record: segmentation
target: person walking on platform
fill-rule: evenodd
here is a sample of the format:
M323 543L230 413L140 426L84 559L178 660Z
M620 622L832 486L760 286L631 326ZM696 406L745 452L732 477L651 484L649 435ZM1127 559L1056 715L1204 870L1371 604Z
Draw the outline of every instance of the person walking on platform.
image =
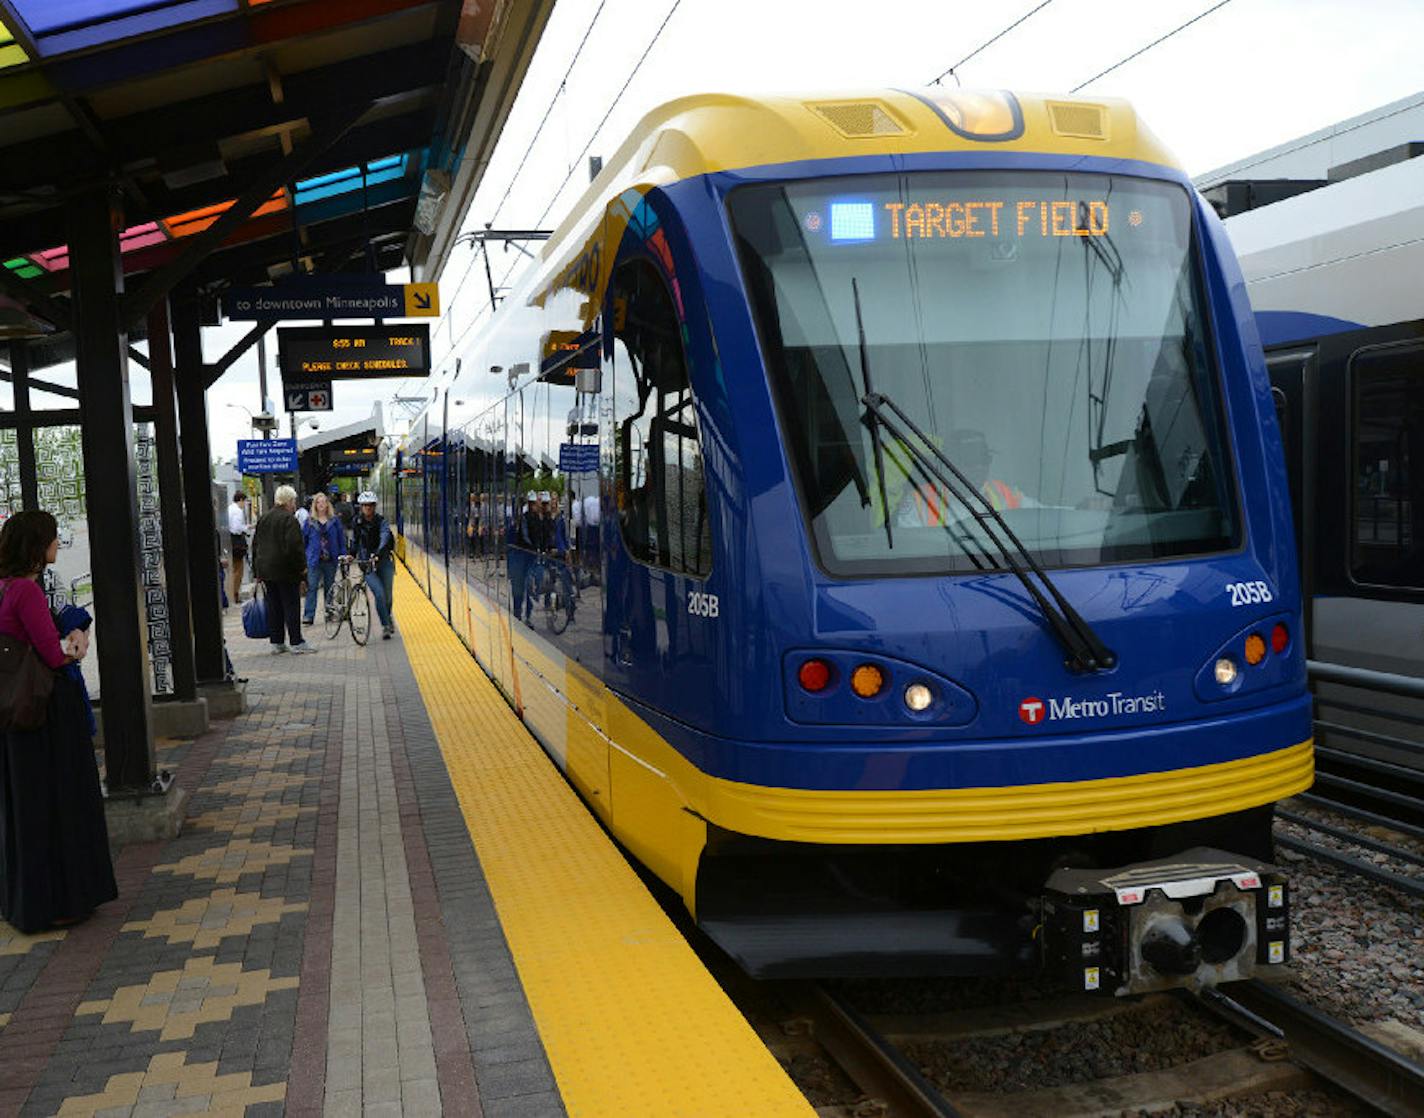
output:
M254 575L266 587L269 638L274 655L288 651L283 635L290 639L291 651L297 653L317 652L316 648L303 639L301 629L300 584L307 570L306 551L302 531L295 516L296 492L291 486L283 485L276 490L274 507L259 520L254 531L252 547Z
M347 554L346 536L325 494L320 492L313 498L310 515L303 526L307 572L307 591L304 613L304 625L314 625L319 581L321 585L326 611L330 613L332 606L332 592L339 557Z
M240 489L235 492L227 511L231 550L231 599L234 604L241 603L241 587L243 579L245 562L248 551L247 495Z
M359 509L352 535L352 550L359 559L375 561L368 582L374 593L378 615L383 627L383 639L390 639L394 631L392 608L395 571L394 558L394 536L387 522L376 510L377 500L373 492L365 491L358 496L357 502Z
M336 489L333 500L335 514L340 522L343 530L348 539L353 528L355 514L350 501L342 490Z
M58 532L55 518L42 510L25 510L10 517L0 531L0 632L29 645L54 679L43 724L37 729L0 731L0 916L25 935L84 920L95 907L118 896L110 854L104 808L84 688L66 668L85 657L89 644L87 628L74 627L62 637L41 585L44 569L57 558ZM88 615L69 606L72 623L83 627Z

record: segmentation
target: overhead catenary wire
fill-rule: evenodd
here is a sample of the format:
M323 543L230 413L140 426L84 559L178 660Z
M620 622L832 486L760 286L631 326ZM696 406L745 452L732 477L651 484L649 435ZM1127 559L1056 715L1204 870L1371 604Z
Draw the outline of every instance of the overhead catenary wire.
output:
M966 55L926 84L937 85L947 76L953 75L958 82L957 69L972 59L1025 22L1050 4L1053 0L1043 0L1039 4Z
M536 144L561 96L565 95L567 84L607 4L607 0L600 0L589 22L541 119L536 127L497 204L489 221L491 225L498 219L529 159ZM478 259L478 255L473 255L460 276L450 300L452 306L463 290Z
M534 225L540 226L553 208L576 170L610 118L681 4L682 0L673 0L670 8L639 58L630 71L622 86L582 149L572 162L568 171Z
M595 142L680 6L683 0L674 0L665 16L598 123L590 134L588 139L571 164L568 172L556 188L548 203L532 225L540 228L556 204L585 155ZM471 331L481 324L486 314L493 311L493 306L485 306L452 343L452 350L459 348ZM506 287L509 279L522 260L518 256L502 276L496 290Z
M1142 47L1068 91L1075 94L1101 78L1125 65L1196 23L1229 4L1232 0L1221 0L1179 26Z
M560 96L564 95L568 81L606 5L607 0L600 0L597 8L594 13L544 114L536 128L508 183L504 192L496 206L490 219L490 225L497 221L504 205L509 197L557 103Z

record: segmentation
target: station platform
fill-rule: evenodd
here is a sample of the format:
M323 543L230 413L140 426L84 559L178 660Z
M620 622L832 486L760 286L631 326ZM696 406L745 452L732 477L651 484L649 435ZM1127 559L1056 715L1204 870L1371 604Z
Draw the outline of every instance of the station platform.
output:
M235 610L228 611L228 640L239 675L248 677L249 711L192 742L163 742L160 760L191 793L184 830L174 841L128 846L116 854L121 896L78 927L26 937L0 922L0 1115L329 1114L482 1115L491 1118L811 1115L812 1109L716 984L622 856L403 570L396 587L398 638L360 648L344 633L312 657L278 656L242 637Z

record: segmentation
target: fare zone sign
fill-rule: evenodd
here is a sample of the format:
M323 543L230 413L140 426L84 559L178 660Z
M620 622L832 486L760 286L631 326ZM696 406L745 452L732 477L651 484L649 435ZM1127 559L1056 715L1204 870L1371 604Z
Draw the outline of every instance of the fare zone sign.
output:
M279 363L284 382L294 385L345 379L372 379L384 377L425 377L431 373L429 325L408 325L390 326L304 327L281 328L278 332Z

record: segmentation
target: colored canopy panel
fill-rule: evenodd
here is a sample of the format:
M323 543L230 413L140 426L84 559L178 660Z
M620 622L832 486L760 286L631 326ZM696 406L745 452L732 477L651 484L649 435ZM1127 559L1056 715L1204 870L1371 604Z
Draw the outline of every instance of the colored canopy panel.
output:
M238 10L241 0L94 0L11 0L14 8L33 36L42 55L47 56L100 46L120 40L165 30Z
M15 42L11 31L0 20L0 69L22 64L29 61L29 57L21 46Z
M363 176L359 166L352 166L338 171L299 181L295 185L295 202L299 207L337 195L363 188ZM405 155L394 155L366 163L364 186L367 188L403 177L406 173L409 156Z

